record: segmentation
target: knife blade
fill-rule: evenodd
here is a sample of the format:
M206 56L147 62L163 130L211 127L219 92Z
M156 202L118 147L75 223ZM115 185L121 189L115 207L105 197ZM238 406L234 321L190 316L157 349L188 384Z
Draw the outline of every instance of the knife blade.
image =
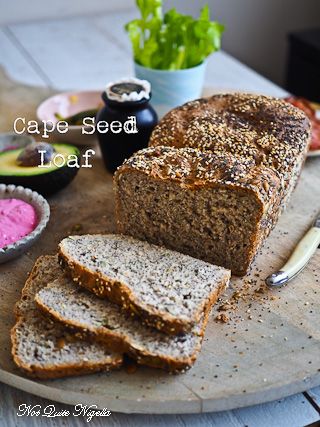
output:
M279 271L274 273L267 277L265 281L268 286L273 287L277 287L282 286L287 283L299 274L306 266L320 244L320 213L319 213L313 224L313 225L299 242L283 267Z

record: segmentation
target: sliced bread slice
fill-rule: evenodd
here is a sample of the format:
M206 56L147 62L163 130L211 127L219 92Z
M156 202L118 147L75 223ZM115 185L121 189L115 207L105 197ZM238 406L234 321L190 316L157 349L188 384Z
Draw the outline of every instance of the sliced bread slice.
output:
M83 331L89 332L97 341L107 342L109 347L125 353L137 360L138 363L171 371L180 371L190 368L194 363L201 348L202 338L207 321L208 313L204 313L200 324L194 327L191 333L180 335L168 335L142 324L140 320L123 312L119 306L104 299L100 299L88 291L76 285L65 277L61 271L60 275L51 283L36 294L35 301L39 308L46 314L70 327Z
M21 299L16 305L15 310L17 321L11 332L12 348L12 354L15 364L28 376L46 379L85 374L119 367L122 363L122 355L109 350L105 344L84 341L82 335L77 332L69 332L64 325L45 318L36 306L34 300L34 296L41 288L61 274L57 256L42 256L36 262L23 289Z
M201 320L203 313L207 311L217 299L228 283L230 276L230 271L173 251L138 240L128 236L118 235L84 235L67 237L59 244L59 254L61 263L76 283L88 289L100 297L105 298L119 305L125 310L141 317L148 325L170 334L187 333Z

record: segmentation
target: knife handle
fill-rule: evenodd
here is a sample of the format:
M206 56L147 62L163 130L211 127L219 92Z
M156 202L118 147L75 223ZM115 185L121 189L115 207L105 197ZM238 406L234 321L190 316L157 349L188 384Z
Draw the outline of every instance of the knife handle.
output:
M281 286L286 283L292 279L305 267L312 256L314 254L320 243L320 228L316 227L312 227L305 235L300 241L296 247L288 260L281 270L267 277L266 284L274 287Z

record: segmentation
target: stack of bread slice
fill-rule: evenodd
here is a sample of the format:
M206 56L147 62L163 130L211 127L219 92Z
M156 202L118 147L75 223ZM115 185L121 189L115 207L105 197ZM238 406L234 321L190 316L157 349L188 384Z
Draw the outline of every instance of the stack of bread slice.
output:
M186 370L192 366L198 356L211 308L230 280L230 271L173 251L122 235L85 235L68 237L59 244L58 256L43 256L38 259L24 287L21 298L16 307L17 322L12 331L12 352L15 363L27 374L42 378L53 378L111 369L122 365L124 353L141 364L174 372Z

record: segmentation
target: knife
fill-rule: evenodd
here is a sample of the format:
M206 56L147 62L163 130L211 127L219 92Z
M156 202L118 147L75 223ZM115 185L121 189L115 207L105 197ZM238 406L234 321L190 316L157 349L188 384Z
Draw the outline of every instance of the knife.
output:
M283 267L278 272L274 273L267 277L265 281L268 286L273 287L278 287L284 285L298 275L306 266L320 244L320 213L315 221L313 225L304 236L297 245L290 257Z

